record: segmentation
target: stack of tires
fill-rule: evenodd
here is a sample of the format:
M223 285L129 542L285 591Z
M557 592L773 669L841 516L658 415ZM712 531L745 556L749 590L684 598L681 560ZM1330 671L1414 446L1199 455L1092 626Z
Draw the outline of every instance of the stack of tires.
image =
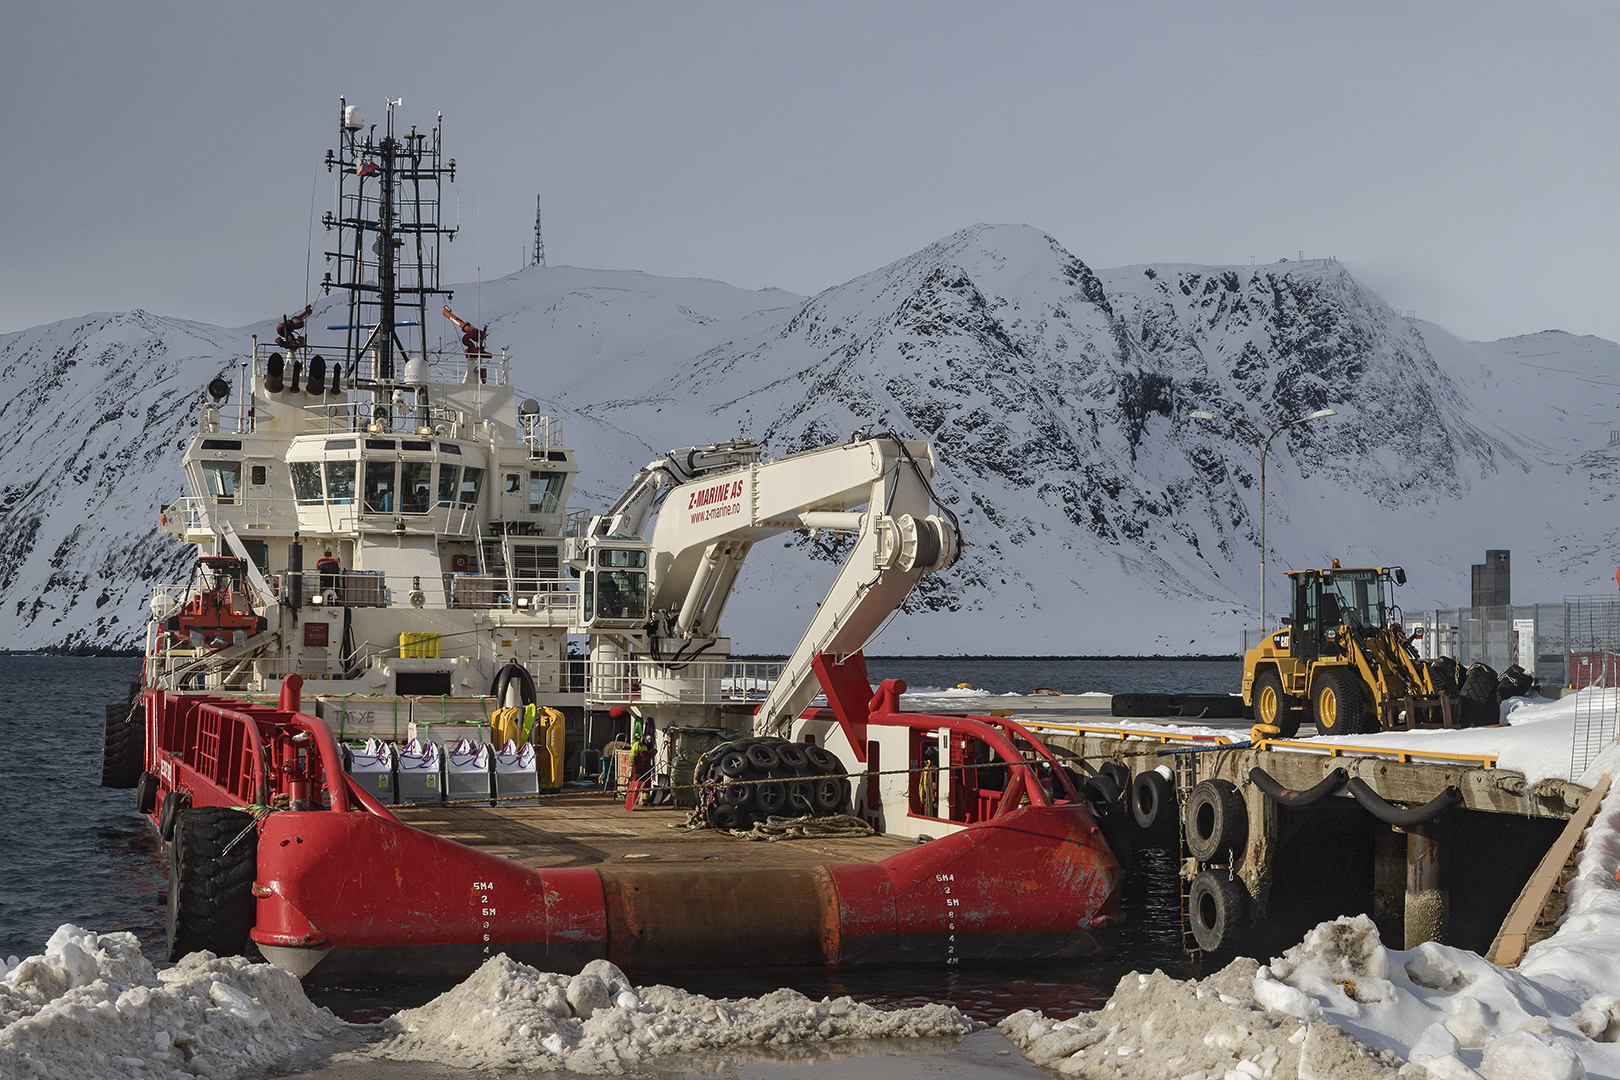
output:
M725 743L704 755L695 766L694 779L700 787L699 804L711 828L745 830L772 817L792 818L839 814L849 810L851 789L844 765L838 756L822 747L762 736Z

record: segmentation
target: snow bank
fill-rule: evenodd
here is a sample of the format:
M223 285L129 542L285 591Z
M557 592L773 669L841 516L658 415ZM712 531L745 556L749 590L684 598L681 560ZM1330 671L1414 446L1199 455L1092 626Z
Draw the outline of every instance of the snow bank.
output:
M1027 1009L1002 1020L1000 1030L1033 1063L1069 1077L1117 1077L1121 1080L1274 1080L1378 1080L1396 1075L1401 1063L1398 1056L1370 1048L1328 1023L1304 1021L1269 1010L1255 995L1257 963L1242 958L1202 981L1178 981L1161 973L1126 975L1103 1010L1056 1022Z
M884 1010L843 998L816 1002L785 988L755 999L714 999L662 985L633 988L620 970L606 961L593 961L576 977L544 973L503 956L492 958L465 982L421 1008L400 1012L383 1023L392 1034L370 1052L379 1058L431 1061L458 1067L572 1071L578 1073L617 1073L661 1055L752 1046L782 1046L813 1041L965 1035L982 1026L962 1016L955 1007L933 1004L911 1009Z
M0 963L0 1076L22 1080L30 1078L201 1076L222 1080L287 1060L303 1049L350 1028L326 1010L310 1004L294 976L265 964L198 953L159 973L141 954L136 937L128 932L100 935L66 924L52 936L42 955Z
M1532 947L1517 970L1502 969L1467 951L1431 943L1406 951L1385 949L1371 920L1360 914L1321 924L1268 966L1241 959L1201 983L1132 973L1124 978L1104 1010L1054 1024L1038 1013L1020 1012L1002 1022L1001 1029L1035 1063L1066 1074L1240 1080L1386 1077L1409 1080L1620 1080L1620 797L1620 788L1609 793L1588 831L1557 933Z
M1455 730L1435 729L1315 738L1312 742L1427 752L1498 755L1498 768L1522 772L1530 784L1547 778L1572 779L1590 787L1590 771L1586 777L1571 777L1571 755L1577 709L1592 712L1614 711L1616 690L1592 688L1553 701L1536 695L1508 699L1499 705L1503 726Z

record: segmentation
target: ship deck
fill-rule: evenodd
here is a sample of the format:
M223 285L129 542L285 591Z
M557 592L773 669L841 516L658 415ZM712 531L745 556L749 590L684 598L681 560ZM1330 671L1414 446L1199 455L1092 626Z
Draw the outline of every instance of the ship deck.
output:
M837 863L877 861L914 846L914 840L887 836L839 837L769 841L750 840L721 831L681 829L691 810L672 806L625 809L623 796L591 792L543 799L538 805L479 805L470 803L394 806L389 809L404 823L432 834L533 868L598 867L624 871L712 867L718 870L734 870L742 867L796 869Z

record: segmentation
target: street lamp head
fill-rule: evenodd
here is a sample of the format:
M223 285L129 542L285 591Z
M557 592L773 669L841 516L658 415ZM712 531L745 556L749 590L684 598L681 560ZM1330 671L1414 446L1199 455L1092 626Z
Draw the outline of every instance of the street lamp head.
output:
M1207 411L1199 410L1195 410L1188 413L1189 418L1193 419L1208 420L1212 420L1216 419L1215 415Z
M1336 411L1330 408L1322 408L1308 415L1305 419L1314 419L1337 415Z

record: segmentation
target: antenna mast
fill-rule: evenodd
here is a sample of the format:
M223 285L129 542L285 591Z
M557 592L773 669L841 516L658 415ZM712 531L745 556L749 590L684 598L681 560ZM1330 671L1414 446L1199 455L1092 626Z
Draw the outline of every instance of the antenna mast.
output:
M545 266L545 258L542 229L541 196L537 194L537 202L534 249L534 265Z

